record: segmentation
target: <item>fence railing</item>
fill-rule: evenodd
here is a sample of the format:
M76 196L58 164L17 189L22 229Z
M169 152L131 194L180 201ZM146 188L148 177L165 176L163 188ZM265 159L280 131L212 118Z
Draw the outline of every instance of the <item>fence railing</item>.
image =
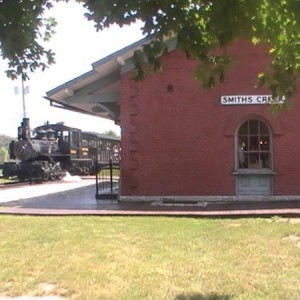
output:
M97 155L99 164L100 163L105 163L111 160L114 162L116 162L120 160L120 153L113 150L98 150Z
M120 162L118 161L109 160L107 163L99 163L98 161L95 163L96 167L96 193L95 197L97 200L114 199L118 199L118 193L120 177Z

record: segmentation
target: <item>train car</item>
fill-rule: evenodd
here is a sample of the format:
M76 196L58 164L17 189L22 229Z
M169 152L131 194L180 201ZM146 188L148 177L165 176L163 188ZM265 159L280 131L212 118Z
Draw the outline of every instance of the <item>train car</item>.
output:
M20 181L33 180L53 180L62 178L68 172L73 175L81 175L94 174L96 169L95 162L97 161L101 162L120 159L120 139L90 132L85 132L79 129L66 126L62 123L50 124L49 123L35 128L32 135L28 118L24 118L18 130L18 140L10 142L10 158L16 160L15 162L9 162L4 164L3 169L3 177L18 177Z
M92 158L95 162L96 159L99 163L106 163L110 160L115 161L119 161L121 157L120 156L120 138L108 136L101 134L90 132L82 132L82 144L83 150L88 150L88 156ZM83 146L86 145L86 148Z

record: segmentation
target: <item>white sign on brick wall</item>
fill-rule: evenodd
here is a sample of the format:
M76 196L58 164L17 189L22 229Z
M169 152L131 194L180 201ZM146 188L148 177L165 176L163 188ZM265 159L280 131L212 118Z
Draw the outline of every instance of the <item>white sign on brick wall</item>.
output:
M284 99L278 100L274 100L271 95L225 95L221 96L221 104L224 105L243 105L262 104L268 104L283 103Z

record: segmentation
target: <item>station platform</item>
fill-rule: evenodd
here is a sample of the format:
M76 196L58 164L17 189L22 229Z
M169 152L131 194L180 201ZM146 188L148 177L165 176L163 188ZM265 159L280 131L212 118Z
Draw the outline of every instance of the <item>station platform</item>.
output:
M87 179L72 182L44 184L35 184L7 190L0 190L0 214L61 216L68 215L119 216L146 216L203 217L229 218L236 217L268 217L277 216L295 218L300 218L300 201L266 201L260 202L256 201L238 202L203 202L197 205L183 204L165 204L155 202L151 203L137 202L131 203L114 200L96 200L95 195L96 191L95 180L91 179Z

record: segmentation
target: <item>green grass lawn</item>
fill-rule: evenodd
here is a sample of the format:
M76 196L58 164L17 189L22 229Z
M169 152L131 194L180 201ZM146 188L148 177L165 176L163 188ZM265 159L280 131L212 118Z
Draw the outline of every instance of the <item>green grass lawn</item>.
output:
M269 219L209 219L146 217L46 217L0 216L0 296L41 295L57 295L70 299L129 299L217 300L242 299L300 299L300 220L275 218Z

